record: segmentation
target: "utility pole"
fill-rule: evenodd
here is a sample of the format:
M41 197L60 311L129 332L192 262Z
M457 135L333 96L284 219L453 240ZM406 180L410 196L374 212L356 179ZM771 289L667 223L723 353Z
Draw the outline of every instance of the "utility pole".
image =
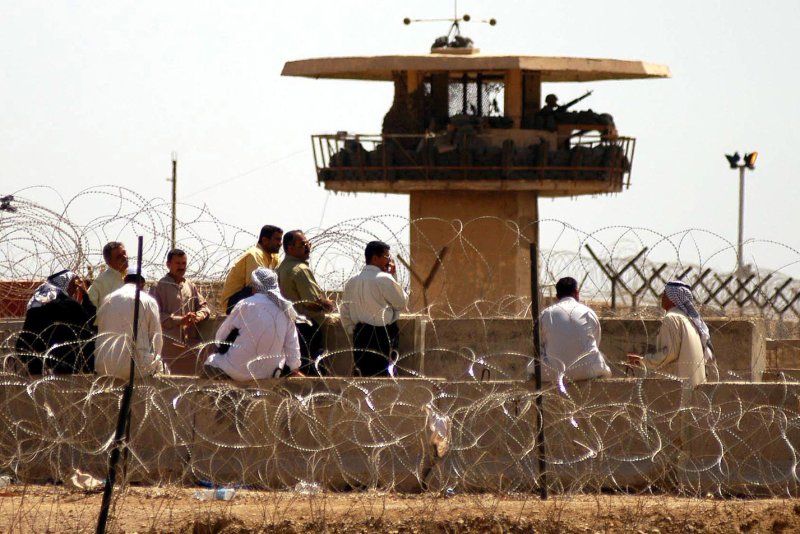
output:
M745 269L743 251L743 229L744 207L744 193L745 171L747 169L753 170L755 167L755 163L759 152L746 153L742 161L742 159L737 151L732 155L725 155L728 161L731 169L739 169L739 198L738 221L737 263L737 273L740 277L746 274Z
M172 184L172 192L171 199L172 197L171 228L171 249L176 248L176 210L177 194L176 196L177 188L177 154L173 150L172 155L172 176L171 180Z

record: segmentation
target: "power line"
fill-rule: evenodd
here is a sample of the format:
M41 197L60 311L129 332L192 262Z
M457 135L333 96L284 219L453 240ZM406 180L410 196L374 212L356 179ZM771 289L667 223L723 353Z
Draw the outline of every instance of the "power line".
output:
M214 183L202 189L181 197L182 201L221 185L231 182L235 180L254 173L275 164L295 156L301 153L307 152L308 148L303 148L281 157L267 162L259 166L233 176L224 179Z

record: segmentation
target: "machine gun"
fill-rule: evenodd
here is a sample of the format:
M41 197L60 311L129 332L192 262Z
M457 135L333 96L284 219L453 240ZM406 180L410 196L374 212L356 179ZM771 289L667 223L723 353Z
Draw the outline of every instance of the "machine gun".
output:
M565 112L569 110L569 108L583 100L592 94L593 90L589 90L583 95L565 104L558 106L557 112Z

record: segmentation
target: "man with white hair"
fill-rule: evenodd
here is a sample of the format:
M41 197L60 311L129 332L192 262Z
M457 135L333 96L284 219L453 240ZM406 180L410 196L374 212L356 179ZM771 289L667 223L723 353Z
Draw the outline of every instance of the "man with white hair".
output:
M144 291L145 278L138 274L134 266L127 270L123 286L105 297L97 313L98 334L95 363L95 373L102 375L108 375L123 379L129 379L131 357L135 357L135 369L138 376L150 376L154 374L169 372L160 356L163 344L158 303ZM136 296L137 285L140 293L138 328L135 349L132 345L134 305Z
M676 377L685 381L685 385L691 387L704 383L706 379L705 364L713 362L713 347L711 343L709 329L696 309L694 305L690 286L680 281L670 281L666 285L661 298L661 306L666 312L656 340L656 351L644 355L628 354L628 362L633 365L643 365L655 369L665 369Z
M288 368L290 376L304 376L299 370L301 364L299 343L295 322L297 315L290 301L283 298L278 288L278 277L275 271L260 266L252 272L250 285L254 291L253 295L237 303L218 330L216 336L218 350L206 360L202 373L206 378L245 381L279 377Z

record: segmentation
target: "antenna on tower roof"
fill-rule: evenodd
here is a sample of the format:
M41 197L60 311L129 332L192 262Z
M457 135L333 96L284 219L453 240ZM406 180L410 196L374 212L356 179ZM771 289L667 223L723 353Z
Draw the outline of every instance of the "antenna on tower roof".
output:
M454 0L454 13L452 18L436 19L412 19L407 17L402 20L405 25L409 25L413 22L450 22L451 25L447 34L437 38L431 47L432 51L438 49L472 49L474 43L471 38L461 35L460 22L473 22L484 23L494 26L498 23L493 17L487 20L472 21L470 14L465 14L459 18L457 8L457 0Z

